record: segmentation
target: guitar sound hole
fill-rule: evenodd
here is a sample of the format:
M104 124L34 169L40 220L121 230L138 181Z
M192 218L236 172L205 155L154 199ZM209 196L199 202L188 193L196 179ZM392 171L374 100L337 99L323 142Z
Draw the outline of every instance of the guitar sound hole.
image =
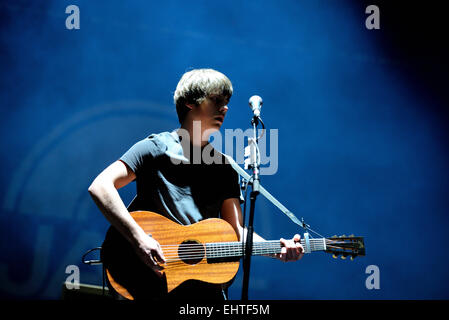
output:
M179 245L178 250L178 256L184 263L192 265L199 263L204 257L205 255L205 247L200 243L196 241L192 240L186 240Z

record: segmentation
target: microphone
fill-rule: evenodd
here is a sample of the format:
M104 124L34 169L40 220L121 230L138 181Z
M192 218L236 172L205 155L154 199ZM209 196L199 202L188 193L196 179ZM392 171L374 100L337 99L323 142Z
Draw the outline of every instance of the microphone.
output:
M253 112L255 117L259 117L260 116L260 112L263 102L262 98L256 94L249 99L249 105Z

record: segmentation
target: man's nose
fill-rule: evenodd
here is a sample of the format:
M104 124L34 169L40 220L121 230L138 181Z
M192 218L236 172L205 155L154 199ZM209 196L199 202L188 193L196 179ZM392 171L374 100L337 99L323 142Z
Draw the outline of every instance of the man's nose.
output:
M223 106L219 109L220 113L222 113L224 115L226 114L228 110L228 106L226 105L224 106Z

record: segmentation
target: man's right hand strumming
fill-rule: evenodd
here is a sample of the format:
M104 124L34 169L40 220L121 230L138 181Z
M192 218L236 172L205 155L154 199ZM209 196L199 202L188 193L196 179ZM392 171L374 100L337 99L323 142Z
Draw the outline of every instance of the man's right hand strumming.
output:
M117 190L132 182L136 177L135 173L126 165L121 161L116 161L100 173L92 183L88 190L90 194L100 210L111 224L131 243L140 259L158 275L162 276L162 268L158 263L165 263L165 259L163 255L162 250L158 242L150 236L146 234L130 215Z
M135 244L135 250L140 259L149 267L159 276L162 277L164 273L162 272L163 268L159 263L165 263L166 261L161 248L160 244L153 238L149 235L142 233L142 235L138 237L138 239Z

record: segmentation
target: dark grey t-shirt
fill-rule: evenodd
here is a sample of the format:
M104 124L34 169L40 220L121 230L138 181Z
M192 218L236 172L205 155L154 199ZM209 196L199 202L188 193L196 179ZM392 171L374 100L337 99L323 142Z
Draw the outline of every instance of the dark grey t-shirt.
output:
M223 155L209 145L207 151L211 150L211 156L221 159L221 164L214 163L206 165L203 160L198 164L196 158L192 158L193 154L193 146L189 145L191 149L190 155L185 155L182 148L178 134L174 131L154 134L134 144L120 159L129 166L136 175L137 195L128 207L129 211L143 210L155 212L183 225L191 224L209 218L219 218L222 203L227 198L238 198L242 200L238 174L230 165L226 163ZM178 161L183 158L191 161Z

